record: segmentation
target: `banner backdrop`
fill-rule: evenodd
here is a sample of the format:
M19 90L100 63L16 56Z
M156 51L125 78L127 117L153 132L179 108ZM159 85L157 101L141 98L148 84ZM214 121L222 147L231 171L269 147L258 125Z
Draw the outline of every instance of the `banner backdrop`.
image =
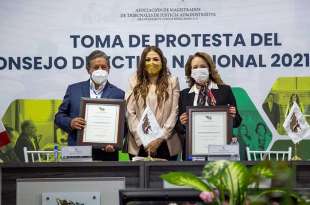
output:
M310 18L307 18L310 6L310 0L260 0L250 1L234 0L230 1L220 0L216 1L206 0L159 0L155 1L143 0L96 1L66 0L61 2L33 0L1 1L0 10L0 40L1 44L0 51L0 115L6 124L20 132L20 126L23 120L31 119L37 107L30 103L28 109L22 113L21 107L27 108L25 101L14 101L21 99L40 99L51 100L62 99L66 89L69 84L88 79L89 77L85 69L85 58L92 50L99 49L105 51L110 57L112 68L109 77L109 81L126 91L129 77L135 72L139 56L146 45L156 45L162 49L167 59L170 71L180 79L181 90L187 87L184 75L184 66L189 55L202 50L212 55L221 76L225 83L233 87L241 114L246 115L251 106L258 116L251 128L253 133L258 135L259 122L262 121L265 129L264 134L271 133L267 146L261 147L267 149L270 141L278 139L288 139L282 127L285 116L285 110L289 102L290 95L297 93L304 107L304 113L309 121L310 107L310 37ZM275 124L262 105L267 101L267 95L274 94L273 101L279 104L279 120ZM60 102L54 100L48 108L52 110L46 118L36 122L41 123L45 120L53 121L53 116ZM242 115L245 124L250 123L253 118ZM38 134L44 134L46 127L39 125ZM56 129L50 135L55 137ZM9 106L13 101L15 106ZM247 103L242 99L247 99Z

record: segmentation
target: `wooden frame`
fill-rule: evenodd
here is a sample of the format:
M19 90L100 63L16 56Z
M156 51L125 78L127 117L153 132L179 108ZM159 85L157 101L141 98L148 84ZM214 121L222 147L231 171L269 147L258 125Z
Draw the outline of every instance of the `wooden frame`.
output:
M232 132L233 124L232 117L228 114L229 108L230 107L226 106L208 106L204 107L191 106L187 107L188 120L188 124L186 130L186 158L189 159L194 156L195 157L206 157L208 152L204 153L197 154L193 153L193 136L194 138L193 134L193 116L197 113L204 113L209 115L205 117L212 120L212 115L215 114L215 115L221 113L225 116L226 120L225 120L226 125L222 125L222 127L227 129L226 130L222 132L227 134L222 138L222 141L224 141L226 145L232 138Z
M85 134L88 134L84 132L87 127L86 127L78 132L78 145L90 145L97 148L101 148L109 144L116 146L116 148L121 148L122 142L122 138L124 134L125 118L125 102L124 100L114 99L108 99L100 98L102 99L88 98L83 98L81 99L80 108L80 116L86 120L86 125L87 123L87 119L85 119L88 105L100 105L107 106L116 107L116 111L117 110L115 114L117 115L115 118L116 122L114 122L110 123L116 127L116 129L113 138L117 140L112 142L107 142L103 140L102 142L88 142L84 141ZM99 107L100 110L104 111L104 107Z

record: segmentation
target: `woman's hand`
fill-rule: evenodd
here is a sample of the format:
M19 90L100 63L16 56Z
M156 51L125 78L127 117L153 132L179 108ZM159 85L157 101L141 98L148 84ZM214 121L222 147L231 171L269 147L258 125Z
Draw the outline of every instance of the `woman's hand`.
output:
M188 117L187 113L185 113L181 114L181 116L179 118L182 125L184 125L188 123Z
M236 137L232 137L231 144L235 144L238 143L238 138Z
M149 143L149 144L145 149L148 154L149 152L151 156L152 155L156 154L158 148L163 141L163 139L159 139L161 138L157 139Z
M232 106L230 106L229 109L229 113L232 118L235 118L236 114L236 107Z
M110 152L114 152L115 151L115 147L113 145L109 144L107 145L106 146L101 148L102 151Z

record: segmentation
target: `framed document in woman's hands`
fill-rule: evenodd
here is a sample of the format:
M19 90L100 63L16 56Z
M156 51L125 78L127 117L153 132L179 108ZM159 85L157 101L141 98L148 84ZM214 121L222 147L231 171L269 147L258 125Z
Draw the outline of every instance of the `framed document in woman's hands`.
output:
M200 157L204 157L208 155L208 145L223 145L227 144L232 137L232 118L230 117L228 112L229 108L228 106L218 106L198 107L194 107L192 106L187 108L188 119L189 118L187 127L186 132L186 154L187 158L195 156Z
M102 147L108 144L111 144L117 147L121 147L122 137L124 133L125 113L125 101L117 99L104 99L82 98L80 108L80 116L85 119L86 123L85 128L78 132L78 145L91 145L94 147Z

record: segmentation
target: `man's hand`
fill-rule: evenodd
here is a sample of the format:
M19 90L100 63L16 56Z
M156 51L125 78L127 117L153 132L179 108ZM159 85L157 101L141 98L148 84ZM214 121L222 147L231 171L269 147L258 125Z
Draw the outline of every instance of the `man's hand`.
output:
M73 118L70 123L70 125L71 129L75 129L80 130L84 128L86 124L86 122L83 118L79 117L75 117L77 118Z
M181 114L180 118L179 118L182 125L183 125L187 124L188 120L188 116L187 113L182 113L184 114Z
M145 148L146 152L151 154L152 155L156 154L158 148L163 141L163 139L159 139L161 138L157 139L149 143L149 145Z
M100 149L104 151L107 152L114 152L115 150L114 146L110 144L109 144L104 147Z

